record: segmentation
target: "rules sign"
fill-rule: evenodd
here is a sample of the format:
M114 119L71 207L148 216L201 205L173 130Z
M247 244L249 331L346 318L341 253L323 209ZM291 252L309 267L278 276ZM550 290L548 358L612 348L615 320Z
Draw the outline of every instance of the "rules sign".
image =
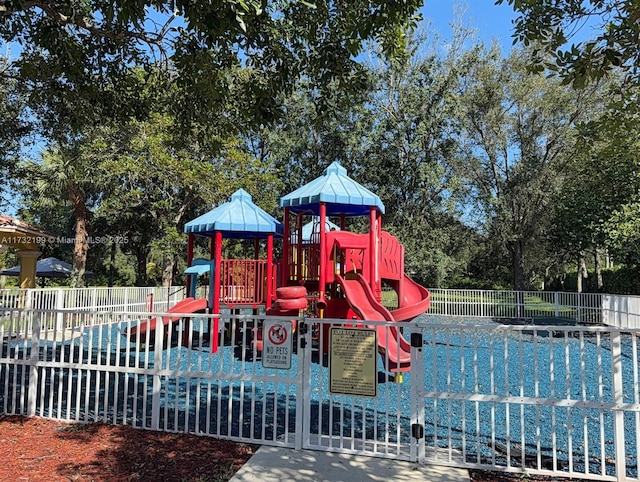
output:
M377 334L375 329L331 327L330 332L329 381L330 393L376 398L378 385L377 374Z
M263 344L262 363L265 368L287 369L291 369L292 339L293 341L292 330L292 322L279 320L265 320L263 324Z

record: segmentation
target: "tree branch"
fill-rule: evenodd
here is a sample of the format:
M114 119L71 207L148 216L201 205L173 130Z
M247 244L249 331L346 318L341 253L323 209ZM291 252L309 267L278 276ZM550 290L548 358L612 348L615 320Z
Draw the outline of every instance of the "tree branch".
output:
M112 40L117 42L129 39L136 39L148 44L156 46L163 50L162 44L164 37L168 32L170 23L176 18L175 13L171 16L158 33L140 32L133 30L125 30L121 32L112 32L103 28L98 27L93 23L91 18L85 16L67 15L57 10L45 1L39 0L27 1L19 4L19 8L12 8L0 0L0 17L9 17L21 11L25 11L35 8L39 9L49 18L61 25L71 25L90 32L93 36Z

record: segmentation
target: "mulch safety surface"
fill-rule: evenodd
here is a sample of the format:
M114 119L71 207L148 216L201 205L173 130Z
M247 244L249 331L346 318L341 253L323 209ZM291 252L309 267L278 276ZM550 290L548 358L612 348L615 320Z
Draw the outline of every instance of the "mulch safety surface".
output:
M57 481L157 481L202 482L227 481L253 454L258 446L191 435L147 431L124 426L96 424L70 424L39 418L28 418L13 416L0 416L0 481L52 482Z
M96 424L72 424L40 418L27 418L19 416L0 416L0 482L15 482L101 481L118 482L130 481L197 482L227 482L260 446L186 434L167 433L136 429L127 426ZM472 482L563 481L570 479L471 470L470 474Z

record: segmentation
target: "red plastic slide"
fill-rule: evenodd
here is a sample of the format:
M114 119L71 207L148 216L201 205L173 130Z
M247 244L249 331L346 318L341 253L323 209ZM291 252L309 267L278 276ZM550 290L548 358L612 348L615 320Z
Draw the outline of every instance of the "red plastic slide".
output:
M430 304L430 294L428 290L404 274L399 281L397 290L399 299L399 308L391 312L395 321L409 321L429 310Z
M395 321L393 316L384 306L377 302L366 280L359 273L355 279L346 279L336 274L336 280L342 287L343 292L352 310L364 320L375 321ZM378 349L383 356L386 368L391 372L401 372L410 370L410 345L402 336L396 327L376 326Z
M183 314L205 312L207 308L207 299L202 299L187 298L177 303L166 312L169 313L178 313ZM136 341L136 334L139 333L142 335L149 331L154 331L158 323L158 319L155 317L148 320L142 321L137 326L132 326L129 332L129 337L131 341ZM181 316L167 316L161 318L162 325L167 325L171 322L175 322L181 318Z

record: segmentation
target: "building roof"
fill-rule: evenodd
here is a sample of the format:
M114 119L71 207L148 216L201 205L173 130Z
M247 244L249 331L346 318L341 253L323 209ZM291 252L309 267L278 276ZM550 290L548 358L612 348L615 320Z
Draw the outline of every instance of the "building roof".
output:
M292 212L307 212L318 216L320 203L325 203L327 216L337 216L341 215L352 216L359 216L368 215L371 207L375 207L379 212L384 213L384 205L378 196L349 177L345 168L336 161L325 169L324 174L280 199L280 207L289 207Z
M33 225L9 216L0 214L0 229L4 232L14 232L25 233L38 236L54 237L58 236L51 232Z
M266 238L269 234L282 235L282 224L274 218L252 202L252 197L244 189L238 189L231 197L229 201L185 224L184 232L196 234L202 236L211 236L218 232L222 232L224 238L248 239L253 238Z
M10 216L0 214L0 248L5 249L10 246L20 249L38 249L39 246L50 240L58 238L56 234L20 220L14 218Z

